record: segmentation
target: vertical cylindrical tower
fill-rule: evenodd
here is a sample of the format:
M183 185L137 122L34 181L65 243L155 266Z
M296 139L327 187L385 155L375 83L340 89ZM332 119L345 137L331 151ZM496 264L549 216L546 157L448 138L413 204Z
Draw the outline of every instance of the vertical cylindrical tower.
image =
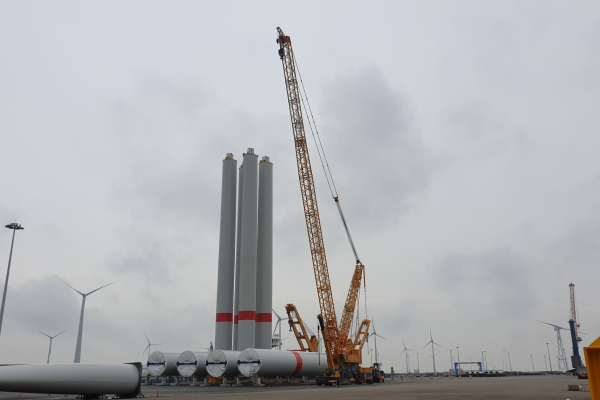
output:
M238 333L239 307L240 269L240 262L241 226L242 204L243 169L243 163L239 169L239 178L237 220L237 232L236 249L235 272L235 285L234 308L233 342L232 349L237 351Z
M272 301L273 259L273 175L272 164L269 160L269 157L264 156L260 162L259 167L258 223L257 256L257 291L256 296L257 300L256 317L256 332L255 347L261 349L272 349Z
M258 158L253 149L249 147L248 152L244 154L243 163L242 206L241 225L239 291L238 334L237 349L244 349L255 345L256 292L257 239L258 201Z
M236 218L236 179L237 161L233 159L233 154L228 153L223 161L222 184L219 249L216 311L215 344L215 349L232 350L233 309L235 250Z

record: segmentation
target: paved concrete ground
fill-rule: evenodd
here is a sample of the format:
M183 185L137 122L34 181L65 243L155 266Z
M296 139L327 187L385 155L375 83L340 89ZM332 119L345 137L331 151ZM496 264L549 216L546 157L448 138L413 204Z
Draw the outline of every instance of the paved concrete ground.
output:
M368 398L389 399L435 399L462 400L515 399L540 400L591 399L590 393L567 391L568 385L587 383L587 380L579 380L575 377L565 376L518 376L516 377L486 378L421 379L397 381L387 381L382 384L333 387L321 387L296 384L273 384L259 388L243 386L237 388L213 386L205 387L171 386L143 386L143 394L148 398L156 398L157 390L160 390L160 397L168 397L173 400L245 399L326 399L330 400L341 399L347 400ZM42 395L23 394L21 398L15 393L0 392L0 399L74 399L76 396Z

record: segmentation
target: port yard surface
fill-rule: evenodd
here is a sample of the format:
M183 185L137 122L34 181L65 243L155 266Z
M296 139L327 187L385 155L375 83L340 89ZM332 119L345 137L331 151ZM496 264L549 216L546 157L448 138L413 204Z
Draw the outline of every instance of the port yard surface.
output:
M382 384L333 387L321 387L297 383L270 383L263 387L221 387L216 384L205 387L173 386L142 386L142 392L146 398L156 398L158 390L160 397L167 397L174 400L213 399L318 399L363 399L367 398L388 399L454 399L458 400L515 399L540 400L591 399L591 394L587 392L568 391L568 385L587 384L588 380L580 380L572 376L548 376L522 376L491 378L420 378L413 380L387 380ZM54 394L24 394L0 392L0 399L74 399L77 397Z

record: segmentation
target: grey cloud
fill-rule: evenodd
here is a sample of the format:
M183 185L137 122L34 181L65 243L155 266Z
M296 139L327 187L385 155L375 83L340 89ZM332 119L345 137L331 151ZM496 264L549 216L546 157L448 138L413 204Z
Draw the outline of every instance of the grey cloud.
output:
M575 267L581 271L581 268L591 268L595 269L600 262L600 215L597 213L592 213L587 219L573 228L562 238L556 241L551 248L551 252L559 261L558 268L568 268Z
M321 131L325 148L330 157L330 164L342 200L352 215L353 222L361 226L384 226L395 223L399 217L407 211L415 197L428 189L434 167L434 158L424 143L412 120L409 102L401 92L395 88L376 66L368 66L357 72L324 84L322 89L326 94L321 106L323 123ZM314 169L320 168L316 155L312 155Z
M436 286L450 295L457 306L461 308L475 306L472 308L488 313L493 311L494 316L505 319L510 319L529 315L537 305L538 299L533 290L534 282L532 274L533 266L527 263L523 257L509 248L499 248L472 255L458 254L451 254L442 259L433 270Z
M66 329L70 328L69 324L72 320L72 316L78 315L79 311L78 303L73 300L75 296L81 297L50 275L39 279L30 279L19 285L9 285L9 295L7 299L5 329L8 324L13 325L14 329L35 331L40 330L50 334L54 334Z

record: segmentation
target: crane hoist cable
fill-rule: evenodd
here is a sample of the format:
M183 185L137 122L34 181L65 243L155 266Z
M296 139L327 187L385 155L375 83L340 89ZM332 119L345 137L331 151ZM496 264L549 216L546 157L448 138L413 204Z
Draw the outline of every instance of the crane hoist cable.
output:
M340 216L352 250L356 261L360 261L359 257L347 224L339 199L339 197L326 155L310 105L297 60L294 56L294 62L302 88L302 92L300 94L302 105L305 111L313 139L318 152L319 156L331 194L336 204ZM310 114L310 118L308 118L308 114Z
M294 55L293 62L301 84L302 91L299 91L301 103L305 113L309 126L327 182L331 194L335 202L352 250L357 263L357 267L362 269L362 277L363 289L365 293L365 318L368 318L366 283L366 275L363 264L361 263L342 209L337 190L320 136L308 98L296 57ZM310 113L310 118L307 117Z

